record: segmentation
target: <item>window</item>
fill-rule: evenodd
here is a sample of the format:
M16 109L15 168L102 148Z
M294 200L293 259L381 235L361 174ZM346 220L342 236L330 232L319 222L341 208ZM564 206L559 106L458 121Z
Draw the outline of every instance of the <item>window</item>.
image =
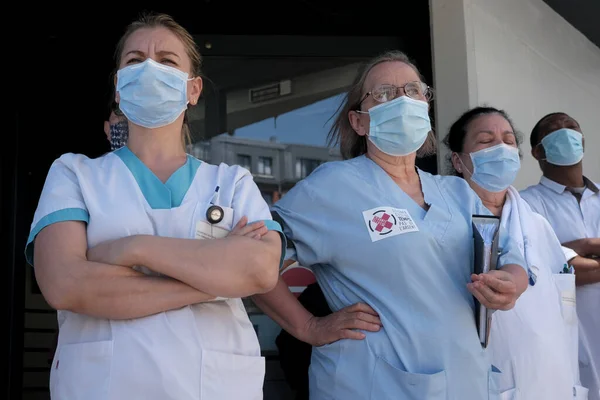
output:
M238 154L237 159L237 164L242 167L250 171L252 171L251 166L251 157L248 155L246 155Z
M210 162L210 142L198 142L193 145L190 146L189 153L200 160L207 162Z
M296 162L296 178L302 179L306 177L320 165L323 163L321 160L299 158Z
M263 198L269 207L271 207L273 204L273 192L268 192L262 191L261 194Z
M258 160L258 174L272 176L272 158L270 157L259 157Z

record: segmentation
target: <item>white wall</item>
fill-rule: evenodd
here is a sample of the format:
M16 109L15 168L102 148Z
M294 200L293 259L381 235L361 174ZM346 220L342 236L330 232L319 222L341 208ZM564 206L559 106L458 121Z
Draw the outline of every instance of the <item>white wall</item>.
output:
M596 46L541 0L430 0L431 10L434 68L434 85L437 95L438 138L443 139L453 121L468 108L484 104L505 109L512 118L516 126L524 135L522 169L514 185L519 189L538 182L541 173L537 163L530 154L529 135L533 126L542 116L555 111L566 112L579 122L586 138L585 174L595 181L600 181L600 50ZM445 162L446 151L440 151L440 162Z

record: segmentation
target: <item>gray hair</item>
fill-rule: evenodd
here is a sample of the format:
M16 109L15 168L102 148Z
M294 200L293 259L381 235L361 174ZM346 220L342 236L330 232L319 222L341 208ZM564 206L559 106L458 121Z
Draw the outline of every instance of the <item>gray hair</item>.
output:
M350 89L345 97L345 100L336 111L337 116L328 134L328 145L333 146L340 145L340 151L343 158L348 159L354 158L362 155L367 152L367 138L356 133L350 123L348 113L357 109L363 97L364 87L367 76L374 67L385 62L401 62L411 67L417 74L422 81L424 81L423 77L415 65L408 57L405 53L396 50L386 52L377 56L364 65L357 75ZM425 157L436 153L437 144L433 131L430 131L425 142L417 152L417 157Z

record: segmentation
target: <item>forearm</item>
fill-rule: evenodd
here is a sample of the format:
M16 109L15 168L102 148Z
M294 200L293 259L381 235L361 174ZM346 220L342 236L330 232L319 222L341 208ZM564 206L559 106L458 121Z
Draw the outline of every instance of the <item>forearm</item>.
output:
M274 245L262 239L258 240L241 236L234 235L221 239L202 240L190 239L180 239L152 236L137 236L133 238L131 246L132 250L127 252L128 256L124 265L143 265L153 270L183 282L201 291L218 297L237 298L265 292L273 289L278 275L281 244L277 236L278 244Z
M57 300L56 308L63 309L93 317L111 319L135 319L183 307L192 304L213 300L214 296L203 293L187 285L169 278L148 276L125 267L83 261L77 267L83 272L73 279L72 283L61 289L69 291L69 295Z
M516 286L518 297L527 289L529 283L529 279L527 273L523 267L519 265L515 264L507 264L499 268L502 270L511 274L515 279Z
M600 282L600 259L596 258L595 259L578 256L569 261L570 265L574 266L575 272L575 277L577 286Z
M587 256L593 256L600 257L600 238L584 238L564 243L562 243L562 246L567 247L575 251L578 255L586 257Z
M252 298L258 307L276 322L286 331L298 339L307 342L305 329L309 320L314 316L309 312L303 306L289 289L283 279L279 278L278 282L274 289L267 293L253 296Z
M99 318L116 319L130 319L142 317L200 302L213 300L213 296L202 293L182 283L166 278L149 277L128 267L89 261L85 224L78 221L67 221L53 224L43 229L36 237L34 255L36 280L44 297L50 306L59 310L67 310Z

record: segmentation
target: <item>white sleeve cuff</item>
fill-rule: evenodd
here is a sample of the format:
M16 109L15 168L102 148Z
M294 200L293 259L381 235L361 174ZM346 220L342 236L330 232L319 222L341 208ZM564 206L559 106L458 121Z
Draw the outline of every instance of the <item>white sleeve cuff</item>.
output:
M575 257L579 255L573 250L567 247L562 246L562 249L566 259L568 261L572 260Z

